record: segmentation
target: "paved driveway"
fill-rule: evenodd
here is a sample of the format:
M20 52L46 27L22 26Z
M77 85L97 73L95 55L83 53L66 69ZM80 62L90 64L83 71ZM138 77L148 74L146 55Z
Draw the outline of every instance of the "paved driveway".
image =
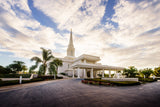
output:
M22 88L23 89L12 90L4 92L0 92L0 107L80 107L78 106L85 107L116 107L160 107L160 82L149 83L147 84L137 86L119 87L113 86L115 87L96 86L92 85L82 84L79 79L72 79L68 80L64 80L49 82L46 84L41 84L34 86Z

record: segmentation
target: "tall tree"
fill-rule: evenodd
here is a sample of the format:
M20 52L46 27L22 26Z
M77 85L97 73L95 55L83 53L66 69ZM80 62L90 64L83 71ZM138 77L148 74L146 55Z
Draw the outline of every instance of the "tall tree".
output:
M160 76L160 66L155 68L154 69L154 75L159 76Z
M13 64L8 65L6 68L8 68L12 70L13 72L17 72L22 71L22 67L23 67L25 63L21 61L13 61Z
M42 48L41 47L42 51L42 59L36 56L31 58L31 61L35 61L35 65L34 65L30 67L30 71L31 71L37 68L40 63L42 64L39 66L39 69L38 74L40 75L44 74L43 75L46 73L48 62L49 64L49 60L50 62L52 58L53 60L54 56L52 54L51 50L47 49L49 50Z
M23 73L28 70L27 66L25 65L23 65L22 68Z
M150 68L146 68L141 70L140 69L140 73L144 76L144 74L146 78L150 78L149 77L153 72L154 71Z
M137 74L137 70L134 66L130 66L128 69L124 69L124 75L126 75L128 77L136 77L136 76L138 73Z
M58 66L62 66L63 65L62 60L61 60L57 58L53 59L53 61L49 63L49 70L48 68L50 75L54 74L54 79L56 79L58 68Z

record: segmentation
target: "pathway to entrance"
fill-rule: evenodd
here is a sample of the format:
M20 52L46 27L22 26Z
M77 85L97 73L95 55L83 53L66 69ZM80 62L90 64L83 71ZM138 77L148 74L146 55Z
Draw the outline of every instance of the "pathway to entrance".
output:
M16 89L12 90L1 91L0 94L0 107L77 107L81 106L86 107L90 106L91 107L137 107L141 106L146 107L160 107L160 82L149 83L137 86L119 87L113 86L115 87L98 86L83 84L81 83L80 79L67 79L65 80L51 81L45 84L41 84L35 85L30 86Z

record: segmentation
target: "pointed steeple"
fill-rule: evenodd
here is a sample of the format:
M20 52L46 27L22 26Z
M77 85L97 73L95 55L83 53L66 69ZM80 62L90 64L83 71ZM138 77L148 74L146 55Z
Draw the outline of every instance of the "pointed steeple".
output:
M74 58L75 54L75 49L73 43L72 30L71 28L70 37L69 44L67 50L67 56L73 56Z
M71 28L70 37L69 45L73 45L72 33L72 29Z

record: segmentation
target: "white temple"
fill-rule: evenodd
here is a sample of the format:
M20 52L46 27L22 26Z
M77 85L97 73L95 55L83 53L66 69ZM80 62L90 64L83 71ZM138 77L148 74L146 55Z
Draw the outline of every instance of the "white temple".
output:
M102 63L98 63L96 62L100 61L100 57L92 55L83 54L78 57L75 57L75 49L73 43L72 31L71 29L69 44L67 50L67 56L63 58L61 58L63 62L63 66L58 68L58 73L67 73L70 77L71 75L74 79L74 77L77 76L77 78L95 78L97 77L97 73L102 72L102 77L104 77L104 71L108 70L109 72L109 77L111 77L111 71L115 71L116 74L117 71L121 71L125 68L121 67L112 66L104 65L100 64Z

